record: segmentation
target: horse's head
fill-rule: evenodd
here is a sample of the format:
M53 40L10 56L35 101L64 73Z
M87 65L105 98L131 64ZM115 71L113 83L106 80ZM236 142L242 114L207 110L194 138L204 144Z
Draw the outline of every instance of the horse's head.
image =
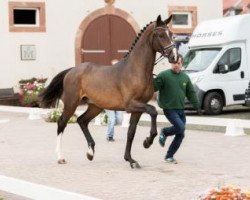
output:
M167 19L164 21L161 20L161 16L159 15L155 23L153 37L153 47L155 50L156 51L160 53L165 57L167 57L170 63L176 63L177 61L177 49L173 41L172 40L172 33L168 27L167 25L168 25L172 18L172 15Z

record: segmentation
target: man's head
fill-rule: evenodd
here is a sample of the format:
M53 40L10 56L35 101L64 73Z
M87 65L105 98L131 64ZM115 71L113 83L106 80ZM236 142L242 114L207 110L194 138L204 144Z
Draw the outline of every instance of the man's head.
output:
M178 59L176 63L171 63L171 68L175 73L179 73L180 72L182 67L183 59L182 55L179 54L178 57Z

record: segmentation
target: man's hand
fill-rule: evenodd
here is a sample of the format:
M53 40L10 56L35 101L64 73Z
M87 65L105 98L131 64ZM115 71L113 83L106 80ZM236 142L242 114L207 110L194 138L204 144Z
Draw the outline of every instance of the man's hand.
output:
M197 109L197 114L199 115L203 115L202 111L199 107L199 109Z

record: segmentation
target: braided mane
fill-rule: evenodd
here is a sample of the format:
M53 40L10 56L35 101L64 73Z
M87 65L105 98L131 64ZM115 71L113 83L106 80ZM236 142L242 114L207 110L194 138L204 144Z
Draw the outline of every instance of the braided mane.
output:
M129 50L125 55L123 58L127 58L131 51L134 49L135 45L141 36L150 24L154 23L152 21L149 23L142 29L141 30L137 35Z

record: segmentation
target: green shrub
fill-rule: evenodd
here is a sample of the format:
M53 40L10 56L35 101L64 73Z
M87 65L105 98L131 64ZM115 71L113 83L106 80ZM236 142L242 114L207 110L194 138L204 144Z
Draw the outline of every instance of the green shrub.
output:
M45 120L45 121L50 122L57 122L59 119L62 113L62 110L58 108L55 109L50 112ZM77 119L78 116L75 114L69 119L68 123L76 123Z
M100 116L101 125L107 125L108 121L108 117L106 112L105 111L104 109L100 114L99 118Z

